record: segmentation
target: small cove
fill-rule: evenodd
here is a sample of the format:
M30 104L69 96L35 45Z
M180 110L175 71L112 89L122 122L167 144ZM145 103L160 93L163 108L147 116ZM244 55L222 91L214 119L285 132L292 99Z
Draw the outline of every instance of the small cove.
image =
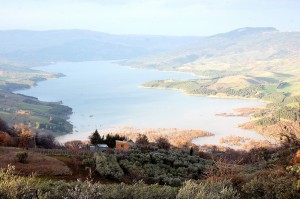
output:
M231 99L213 98L198 96L190 96L177 91L167 90L149 89L141 88L140 85L148 81L162 79L185 79L196 78L188 74L167 72L163 72L141 69L137 70L115 64L109 61L94 61L90 62L62 63L35 68L39 70L62 73L66 76L41 82L38 85L27 90L17 92L27 95L36 97L44 101L62 101L64 105L72 107L74 113L69 119L74 126L74 130L73 134L69 134L58 138L59 142L74 139L86 139L96 129L102 131L116 127L123 126L131 126L141 128L169 128L192 129L201 129L215 134L215 136L195 139L193 143L200 144L218 144L218 140L222 137L229 135L243 136L253 138L261 138L263 137L253 131L245 130L238 128L238 125L250 120L246 117L228 117L216 116L217 113L231 113L237 108L262 106L265 104L256 100L240 99Z

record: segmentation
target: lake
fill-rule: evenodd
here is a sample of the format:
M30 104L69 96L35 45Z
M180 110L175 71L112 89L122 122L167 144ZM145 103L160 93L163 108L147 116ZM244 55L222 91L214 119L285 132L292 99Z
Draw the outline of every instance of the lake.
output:
M143 70L137 70L115 64L109 61L94 61L92 62L62 63L34 68L39 70L62 73L67 76L56 79L52 79L38 83L38 85L27 90L17 92L27 95L36 97L41 100L46 101L62 101L64 105L72 107L74 112L70 118L70 122L74 125L74 133L56 138L60 141L65 141L75 139L86 139L96 129L100 131L122 126L129 126L141 128L149 127L156 128L202 129L213 133L217 136L195 139L193 143L200 144L208 143L213 144L217 144L220 137L228 135L236 135L260 139L263 137L253 131L239 129L238 125L250 120L246 117L227 117L217 116L214 114L223 112L232 113L235 108L264 106L263 103L255 100L237 99L224 99L195 96L190 96L177 91L141 88L140 85L148 81L163 79L185 79L196 78L189 74Z

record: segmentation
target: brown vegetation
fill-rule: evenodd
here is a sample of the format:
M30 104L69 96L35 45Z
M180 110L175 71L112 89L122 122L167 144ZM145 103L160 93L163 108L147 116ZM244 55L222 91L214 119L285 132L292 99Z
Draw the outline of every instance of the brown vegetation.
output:
M44 176L53 175L71 175L72 173L70 169L62 162L54 158L39 154L33 152L27 151L28 155L27 163L25 164L18 162L16 155L18 152L23 151L23 150L15 148L5 147L1 147L0 150L0 168L6 168L10 164L15 166L16 172L21 174L28 175L32 174L33 173L37 175L46 175Z
M14 145L14 141L12 137L7 133L2 131L0 131L0 146L10 146Z
M259 133L268 137L279 140L283 134L287 133L289 132L285 132L290 129L291 130L295 132L300 132L300 129L299 122L285 121L280 121L275 124L271 125L257 125L255 120L254 120L239 126L244 129L249 129L254 130ZM297 137L300 137L300 133L298 133ZM286 127L289 127L289 129L286 129Z
M292 164L296 165L294 164L300 164L300 150L298 150L292 160Z
M158 139L162 137L162 138L166 138L170 143L172 145L178 147L191 143L193 139L200 137L210 136L214 136L213 135L212 133L200 130L195 130L191 129L189 130L185 130L174 128L143 128L125 127L121 127L112 132L108 132L111 134L117 134L122 135L126 137L131 140L136 141L136 140L140 134L142 134L146 135L150 142L154 142Z
M225 137L220 138L219 142L222 144L225 144L229 146L233 146L238 147L241 149L249 151L250 149L255 148L259 148L263 147L268 148L273 147L273 144L267 140L257 140L249 138L247 138L239 136L230 135Z
M238 108L233 111L235 111L243 115L244 116L249 116L259 112L263 109L261 108Z

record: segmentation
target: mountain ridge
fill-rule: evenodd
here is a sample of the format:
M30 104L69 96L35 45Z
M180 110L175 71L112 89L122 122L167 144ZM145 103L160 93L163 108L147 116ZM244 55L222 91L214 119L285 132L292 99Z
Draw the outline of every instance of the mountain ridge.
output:
M163 70L176 70L186 72L192 72L196 73L205 70L239 70L240 68L251 69L255 68L256 66L261 68L261 70L272 70L277 71L278 69L285 70L287 69L283 68L288 66L294 70L300 60L300 31L294 32L281 32L273 28L244 28L203 38L195 42L191 45L161 54L161 55L126 61L126 64L137 67L152 68ZM239 37L235 37L238 32Z
M28 65L56 62L63 61L85 61L98 60L121 59L125 59L159 53L184 45L199 39L201 37L184 37L168 36L118 35L100 32L85 30L74 29L72 30L56 30L42 31L20 30L8 30L0 31L0 62L9 63L24 63Z

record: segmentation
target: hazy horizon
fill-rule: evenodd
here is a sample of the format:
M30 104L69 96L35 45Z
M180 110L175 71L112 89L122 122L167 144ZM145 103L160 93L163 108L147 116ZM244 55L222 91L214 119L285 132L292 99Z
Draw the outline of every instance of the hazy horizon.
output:
M300 6L300 2L295 0L279 1L281 0L267 0L263 1L255 0L218 0L214 1L202 0L138 0L130 0L126 1L118 0L65 0L61 1L55 0L47 0L41 1L33 0L23 1L19 0L1 1L0 14L0 30L32 30L81 29L114 34L145 35L191 36L207 36L232 30L245 27L273 27L281 31L295 31L300 30L300 24L296 22L300 15L298 9Z

